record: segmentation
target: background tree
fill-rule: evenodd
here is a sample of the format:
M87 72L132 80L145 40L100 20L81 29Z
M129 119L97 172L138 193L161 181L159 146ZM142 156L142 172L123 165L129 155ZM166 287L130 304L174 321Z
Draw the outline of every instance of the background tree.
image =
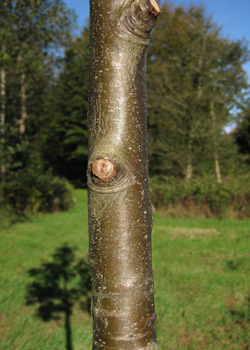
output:
M219 28L211 20L205 16L203 8L192 6L187 10L181 7L171 7L165 4L156 29L152 36L152 42L149 52L149 72L148 76L149 98L148 106L149 110L150 160L151 175L160 173L182 177L191 178L193 174L201 174L205 166L210 172L216 170L217 180L221 182L221 173L219 161L219 154L220 144L223 139L223 130L230 120L230 110L238 104L247 86L246 74L243 69L243 65L248 58L247 48L244 42L240 41L235 42L221 37ZM206 166L213 159L215 166ZM207 158L204 162L204 152Z
M8 144L12 146L16 144L20 145L28 140L37 136L44 110L44 93L49 85L49 79L51 79L51 71L49 63L50 59L53 55L53 50L63 44L69 35L72 22L72 15L63 2L56 0L52 2L42 1L30 1L26 0L14 1L5 1L5 11L1 13L1 21L4 30L0 32L4 36L5 31L8 31L8 37L12 40L6 40L5 49L5 53L9 58L8 71L6 71L6 82L5 86L6 92L6 116L5 121L8 132ZM17 138L16 126L18 126L19 142ZM24 147L24 154L28 149Z
M32 202L28 201L31 208L40 208L45 206L36 202L41 200L42 193L38 188L42 182L49 187L53 187L52 193L58 192L55 187L63 189L65 184L60 186L48 173L42 180L38 178L47 170L42 160L39 139L45 121L46 109L46 95L55 74L56 64L56 57L69 38L74 20L72 12L67 9L63 1L59 0L49 1L45 0L39 1L23 0L19 1L13 0L7 0L1 3L0 22L0 42L5 44L1 46L0 61L2 74L1 75L1 112L2 126L1 130L2 148L1 166L4 173L1 184L1 188L4 198L4 202L12 202L17 210L16 203L24 212L24 203L19 202L20 197L14 199L10 197L14 193L23 193L24 198L29 197L29 187L33 188L33 197Z
M250 163L250 101L248 101L245 106L239 117L239 119L236 130L235 129L234 136L236 141L239 149L239 152L245 156L248 163Z
M54 176L65 177L77 186L85 186L87 161L87 135L86 118L88 106L87 97L89 74L89 30L85 27L80 37L71 31L74 25L74 15L66 7L62 0L47 1L27 0L3 0L1 4L0 21L0 136L0 162L1 170L0 193L3 188L4 195L3 202L19 203L20 197L13 201L5 191L28 193L32 182L40 194L40 184L46 179L48 188L54 187ZM149 149L150 161L149 165L152 182L160 186L181 181L188 192L196 180L201 184L210 179L211 186L221 182L226 183L242 169L247 167L244 156L240 152L235 138L225 132L227 125L233 121L241 127L240 116L249 90L243 65L249 58L247 43L224 38L218 26L205 14L204 9L198 6L174 7L165 3L158 25L152 35L152 42L149 48L148 73ZM45 205L33 204L37 208L41 208ZM43 180L34 180L45 174Z
M45 127L41 136L41 147L44 161L48 167L52 167L55 174L67 177L71 181L79 186L83 186L87 182L85 177L87 162L87 121L88 99L89 73L89 29L85 27L80 38L74 38L66 48L64 57L62 60L62 70L47 95L47 111Z
M10 40L10 36L8 31L8 27L7 23L2 20L6 16L7 12L8 5L7 1L3 0L1 8L2 17L0 23L1 34L0 59L0 117L0 134L1 138L0 147L0 151L2 155L0 163L1 178L3 181L5 174L6 169L5 162L5 148L6 144L5 139L5 134L6 112L6 70L8 65L9 59L8 55L6 51L6 47L8 46Z

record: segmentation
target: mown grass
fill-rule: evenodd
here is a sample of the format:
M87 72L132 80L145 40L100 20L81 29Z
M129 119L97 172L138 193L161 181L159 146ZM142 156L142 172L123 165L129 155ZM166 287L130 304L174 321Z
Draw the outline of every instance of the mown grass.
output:
M250 291L249 275L250 269L250 252L249 245L250 221L191 219L187 220L171 219L156 214L153 232L153 257L156 307L158 316L157 325L160 350L210 349L219 350L249 349ZM0 320L0 349L5 350L65 350L65 340L64 321L59 319L44 322L36 316L36 305L26 305L27 286L31 280L28 273L30 269L41 266L60 247L67 243L71 247L78 247L76 259L87 257L88 246L87 225L87 206L86 191L79 190L75 193L77 201L76 206L68 211L34 218L6 229L0 229L1 240L0 253L0 279L1 283L0 300L1 315ZM90 315L76 303L71 320L73 344L75 350L91 350L92 319Z

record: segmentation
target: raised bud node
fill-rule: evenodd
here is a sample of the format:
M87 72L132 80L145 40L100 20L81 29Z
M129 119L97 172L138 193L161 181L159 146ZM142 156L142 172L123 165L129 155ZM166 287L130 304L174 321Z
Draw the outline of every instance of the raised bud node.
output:
M150 0L151 7L152 5L151 12L156 16L158 16L159 12L160 14L160 9L158 3L154 0Z
M116 166L114 162L109 159L101 158L99 159L97 159L92 162L92 174L97 177L100 181L107 182L111 181L115 178L116 174Z

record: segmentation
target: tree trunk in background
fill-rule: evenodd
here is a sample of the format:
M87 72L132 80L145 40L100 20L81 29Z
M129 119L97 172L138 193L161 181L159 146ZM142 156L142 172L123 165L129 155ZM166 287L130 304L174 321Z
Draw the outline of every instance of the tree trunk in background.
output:
M189 154L187 158L188 162L186 170L185 178L188 180L190 180L192 178L193 170L192 164L191 161L191 157ZM191 151L188 152L191 153Z
M0 85L0 95L1 101L0 118L1 128L2 146L3 146L2 151L3 152L2 156L2 160L4 163L4 158L3 153L4 155L5 133L5 118L6 120L5 111L6 107L5 103L6 95L5 91L6 87L6 74L4 68L1 68L0 75L1 82ZM5 163L1 164L1 178L4 178L5 173L6 169L5 168Z
M193 148L193 139L194 135L193 121L191 115L189 114L191 121L192 124L190 128L191 129L188 135L189 138L187 143L186 156L186 163L185 175L185 179L190 180L191 180L193 173L193 167L192 163L193 157L192 158Z
M212 123L213 144L214 154L215 166L215 170L218 184L222 182L220 169L220 165L219 160L217 143L216 136L216 129L215 125L216 123L214 109L214 102L215 101L211 100L210 107L210 111Z
M89 161L88 172L89 206L89 232L90 236L89 261L92 276L93 294L93 315L94 321L93 350L157 350L155 320L151 251L152 207L149 194L148 177L146 110L146 55L150 32L155 24L159 9L155 0L90 0L91 36L91 64L89 117Z
M215 168L217 180L218 183L221 183L222 182L220 168L218 153L217 146L214 142L214 150L215 164Z
M201 73L202 71L204 58L206 46L206 40L202 32L200 33L203 39L202 42L201 52L198 60L197 69L197 78L196 76L197 82L197 95L193 105L193 109L199 107L201 96L202 98L202 93L201 78L202 74ZM192 155L193 151L192 147L194 136L196 132L194 124L194 118L192 118L191 125L191 130L189 134L189 138L187 148L188 153L187 154L187 165L185 174L185 178L188 180L192 179L193 174Z
M26 96L25 81L26 77L25 73L22 73L21 76L21 113L21 117L19 121L18 120L19 126L19 131L20 137L23 137L25 133L26 129L25 122L28 118L26 110Z

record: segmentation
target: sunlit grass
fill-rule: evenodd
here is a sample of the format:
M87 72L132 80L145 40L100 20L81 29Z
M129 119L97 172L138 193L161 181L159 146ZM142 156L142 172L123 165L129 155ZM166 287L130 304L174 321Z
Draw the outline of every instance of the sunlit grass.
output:
M210 220L178 220L156 215L153 233L153 257L156 305L158 317L157 325L160 350L211 349L215 350L226 349L249 349L250 291L249 275L250 269L249 243L250 221ZM86 260L88 248L87 221L87 200L85 191L79 190L75 193L77 202L75 207L66 212L41 216L0 231L1 238L0 255L0 279L1 283L0 300L1 315L0 320L0 349L5 350L65 350L65 335L63 319L44 322L35 316L36 306L27 306L25 300L26 288L30 280L28 271L33 268L40 267L43 262L47 261L57 248L67 243L72 247L77 247L76 256ZM74 350L91 350L92 319L90 315L82 310L76 304L71 320Z
M154 262L156 301L158 314L158 326L159 342L164 349L248 349L249 341L248 324L250 320L249 245L250 221L188 220L175 220L163 218L157 218L155 224L153 239L154 243Z

